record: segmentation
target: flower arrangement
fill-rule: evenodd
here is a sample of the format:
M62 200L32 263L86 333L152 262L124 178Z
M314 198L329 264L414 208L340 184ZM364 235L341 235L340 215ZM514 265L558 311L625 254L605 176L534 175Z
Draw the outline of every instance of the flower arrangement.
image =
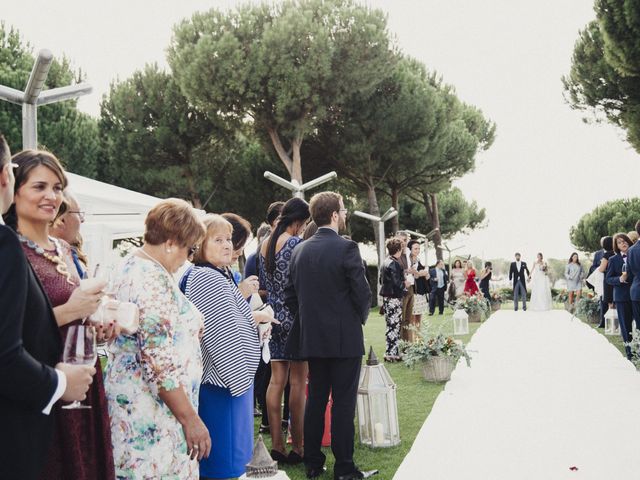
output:
M554 299L555 301L559 303L563 303L568 302L569 297L566 289L564 289L558 293Z
M500 304L504 302L504 297L501 291L497 290L496 290L492 292L491 293L491 303L496 303Z
M131 238L121 239L114 241L113 248L116 253L121 257L125 257L130 253L136 248L142 246L142 237L133 237Z
M401 341L400 345L403 361L407 367L411 368L418 364L421 364L434 357L444 357L449 359L455 364L463 356L469 367L471 358L468 353L465 346L461 341L439 333L434 336L430 335L428 331L428 326L424 326L417 334L418 338L416 342L411 342Z
M636 369L640 370L640 331L637 330L632 333L632 340L629 342L625 342L624 345L629 347L631 351L631 360L634 365Z
M599 300L592 295L585 295L580 298L577 302L576 307L576 313L580 316L584 317L587 319L599 319L600 311L600 304Z
M477 294L469 296L464 295L460 297L456 300L455 308L465 310L468 314L479 313L489 314L490 307L489 303L479 291Z

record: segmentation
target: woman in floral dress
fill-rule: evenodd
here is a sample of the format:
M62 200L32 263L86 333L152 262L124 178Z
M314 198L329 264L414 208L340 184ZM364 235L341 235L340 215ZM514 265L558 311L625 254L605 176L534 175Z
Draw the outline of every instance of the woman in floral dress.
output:
M203 327L203 317L182 293L172 275L187 259L204 235L204 227L189 205L182 200L170 199L162 202L152 209L146 219L145 245L127 257L115 281L118 300L133 302L138 306L140 314L138 331L130 335L121 334L110 347L110 357L105 380L110 415L116 475L120 479L199 479L198 460L209 455L211 441L206 427L197 414L199 388L202 374L202 360L199 342Z

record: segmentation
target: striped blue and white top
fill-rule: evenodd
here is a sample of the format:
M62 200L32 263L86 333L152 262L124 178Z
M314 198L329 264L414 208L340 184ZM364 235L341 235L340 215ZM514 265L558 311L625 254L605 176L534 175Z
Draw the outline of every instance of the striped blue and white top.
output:
M232 396L240 396L251 387L260 357L260 350L258 333L253 321L251 309L233 281L220 270L212 266L198 265L190 270L186 283L185 294L204 316L205 329L201 342L204 368L202 382L229 389Z

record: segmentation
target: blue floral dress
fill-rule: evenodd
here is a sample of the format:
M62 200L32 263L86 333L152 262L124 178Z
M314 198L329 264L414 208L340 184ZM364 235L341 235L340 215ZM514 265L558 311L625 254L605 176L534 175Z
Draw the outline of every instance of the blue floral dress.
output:
M182 428L168 407L159 397L157 389L171 390L182 386L197 412L202 370L202 361L199 338L204 326L202 315L181 292L173 278L161 265L131 254L125 261L116 281L118 300L136 303L140 312L139 330L133 335L120 335L111 346L105 381L105 386L109 407L116 473L117 479L160 479L164 480L199 479L198 460L190 460L187 454L187 446Z
M260 254L259 267L259 271L260 283L266 287L267 295L267 303L271 306L274 311L274 316L281 324L273 324L269 346L272 360L296 360L285 354L285 347L287 339L293 325L294 317L284 303L284 289L288 281L289 275L289 267L293 250L297 244L303 241L298 237L292 235L275 255L275 270L273 274L266 272L265 258Z

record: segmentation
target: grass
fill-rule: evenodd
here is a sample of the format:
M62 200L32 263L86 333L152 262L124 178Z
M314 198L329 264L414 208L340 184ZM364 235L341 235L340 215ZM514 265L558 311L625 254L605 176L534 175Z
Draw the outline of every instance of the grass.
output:
M376 478L380 480L391 480L402 461L410 449L419 431L430 412L437 397L444 388L444 384L435 384L424 382L420 369L409 369L401 363L384 364L397 385L397 401L401 443L397 447L373 449L360 444L356 427L355 449L354 460L362 470L379 469L380 473ZM366 350L371 345L379 358L383 357L385 346L385 324L384 317L379 315L377 309L371 311L368 322L364 329ZM452 311L446 308L444 316L423 316L423 324L428 321L434 332L440 330L446 334L453 334ZM291 480L306 480L304 465L290 466L279 466L286 471ZM328 471L322 478L331 479L334 459L329 447L322 450L327 457L326 466ZM469 323L469 335L460 337L466 344L480 325L479 323ZM271 440L269 435L263 435L267 448L271 449ZM259 423L259 418L256 422L256 436Z

